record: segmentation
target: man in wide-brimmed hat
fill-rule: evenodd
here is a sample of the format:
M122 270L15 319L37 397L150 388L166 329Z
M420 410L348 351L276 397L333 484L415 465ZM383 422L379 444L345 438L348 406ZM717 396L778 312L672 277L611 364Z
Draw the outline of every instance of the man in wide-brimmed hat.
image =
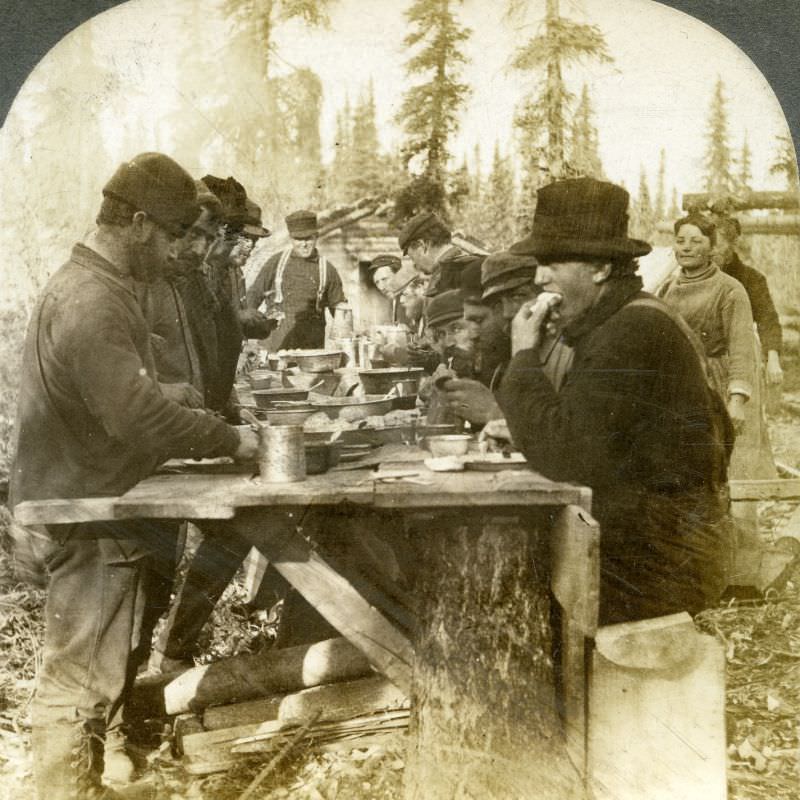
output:
M721 490L726 481L726 423L724 407L709 388L700 356L684 323L656 299L642 291L635 258L650 251L649 244L628 237L628 193L620 187L588 178L559 181L540 190L531 235L511 248L514 253L534 256L540 264L537 278L544 292L521 308L512 322L513 356L498 395L513 439L533 467L551 479L579 482L593 489L593 511L602 529L600 622L608 624L687 611L695 613L716 601L721 585L724 503ZM574 362L559 391L543 373L537 348L554 307L558 309L565 342L574 348Z

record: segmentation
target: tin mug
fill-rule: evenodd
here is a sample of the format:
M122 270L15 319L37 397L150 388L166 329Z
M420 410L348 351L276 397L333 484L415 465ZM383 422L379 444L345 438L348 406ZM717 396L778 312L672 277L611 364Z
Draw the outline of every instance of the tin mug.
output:
M273 483L291 483L305 480L306 472L303 427L295 425L271 425L260 428L259 469L262 481Z

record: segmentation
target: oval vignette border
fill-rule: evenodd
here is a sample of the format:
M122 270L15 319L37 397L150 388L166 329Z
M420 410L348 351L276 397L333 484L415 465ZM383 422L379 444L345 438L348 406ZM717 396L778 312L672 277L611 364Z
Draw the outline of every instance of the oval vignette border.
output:
M708 24L734 42L755 64L767 80L777 96L792 134L796 152L800 150L800 83L793 79L800 71L800 54L795 44L800 29L800 4L795 0L748 0L746 6L739 0L659 0L662 4L684 12ZM30 72L59 40L88 19L125 1L121 0L0 0L0 104L0 120L4 120L17 93Z

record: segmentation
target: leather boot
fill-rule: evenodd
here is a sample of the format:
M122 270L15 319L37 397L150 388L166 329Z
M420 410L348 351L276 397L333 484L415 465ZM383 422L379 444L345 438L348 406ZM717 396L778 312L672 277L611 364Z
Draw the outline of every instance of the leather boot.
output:
M87 720L73 723L65 722L52 723L46 726L33 726L31 742L38 800L116 800L155 797L154 787L146 785L135 785L118 792L103 785L102 780L104 765L104 722Z

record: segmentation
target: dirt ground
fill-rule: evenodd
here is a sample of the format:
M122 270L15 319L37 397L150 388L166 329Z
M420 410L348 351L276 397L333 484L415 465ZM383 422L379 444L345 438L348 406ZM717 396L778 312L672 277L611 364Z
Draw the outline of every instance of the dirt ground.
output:
M730 800L793 800L800 795L800 757L798 717L800 710L800 569L778 592L771 591L766 602L725 604L698 617L699 628L720 638L727 651L727 728ZM12 581L7 554L0 552L0 800L34 800L29 749L29 705L33 691L35 671L41 656L43 591ZM260 786L252 796L272 800L278 798L310 798L314 800L365 798L388 800L401 797L404 750L402 736L394 742L351 752L319 753L301 749L294 751ZM148 753L144 776L158 786L158 796L171 800L231 800L239 797L264 765L264 759L245 762L232 772L200 778L188 776L172 754L168 732L160 748ZM209 657L221 657L265 641L272 620L252 620L242 612L242 588L238 585L230 587L216 614L214 626L204 644ZM800 470L800 410L800 387L789 386L782 411L769 420L776 460ZM759 508L760 533L767 542L784 532L797 504L789 502L763 502ZM7 528L8 513L1 507L0 527Z

